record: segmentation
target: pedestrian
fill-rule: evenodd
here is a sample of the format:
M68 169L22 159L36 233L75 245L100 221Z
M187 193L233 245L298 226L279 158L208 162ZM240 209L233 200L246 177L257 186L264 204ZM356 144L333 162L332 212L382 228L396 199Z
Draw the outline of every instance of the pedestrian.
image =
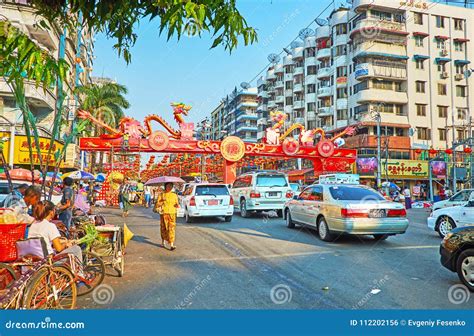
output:
M145 206L147 209L150 205L151 201L151 191L149 186L145 186L144 188L145 202Z
M123 184L121 186L119 190L119 203L122 210L122 217L127 217L131 206L129 195L130 187L127 183L126 179Z
M12 193L8 195L5 199L3 203L3 207L6 208L14 208L19 206L22 207L26 207L26 205L24 201L24 197L25 193L28 188L28 184L22 184L13 189Z
M408 186L405 186L402 192L405 198L405 205L406 209L411 209L411 194L410 190Z
M176 246L174 245L175 237L175 233L177 210L179 207L179 203L178 196L172 191L173 187L173 183L166 183L164 192L160 194L157 202L155 207L156 211L160 214L160 227L162 242L162 246L166 248L166 242L170 243L170 250L172 251L176 249Z
M447 185L445 188L445 195L447 199L451 198L453 194L453 193Z
M66 177L63 181L63 189L62 198L59 204L57 205L58 217L68 230L70 229L72 220L72 212L74 204L75 193L72 187L74 181L71 177Z

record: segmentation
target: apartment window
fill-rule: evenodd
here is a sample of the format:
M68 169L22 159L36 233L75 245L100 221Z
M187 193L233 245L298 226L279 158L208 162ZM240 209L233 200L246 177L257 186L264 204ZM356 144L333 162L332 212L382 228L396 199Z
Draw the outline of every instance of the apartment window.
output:
M448 110L448 106L439 106L438 104L438 116L441 118L447 118Z
M465 138L465 131L463 130L457 130L457 140L464 140Z
M415 45L418 47L423 47L424 45L424 37L422 36L416 35L418 36L414 36L415 41Z
M285 88L286 90L290 90L293 89L293 82L291 81L286 81L285 84Z
M427 105L425 104L416 104L417 116L426 116L426 109Z
M307 111L310 112L308 111L314 112L316 109L316 103L312 102L313 103L308 103L307 106Z
M346 55L347 53L347 45L339 45L332 49L333 57L337 57L339 56Z
M446 72L446 63L439 63L438 66L438 71L441 72Z
M307 86L307 93L315 93L316 91L316 85L314 84L310 84L308 85Z
M447 139L447 133L446 129L442 128L440 128L438 129L439 139L441 141L446 141Z
M454 29L458 31L463 31L464 23L462 19L454 19Z
M424 60L422 59L418 59L415 61L416 65L416 69L424 69Z
M466 86L458 85L456 87L456 96L459 97L466 97L467 95L467 93Z
M314 47L309 47L311 48L306 48L305 51L305 57L315 57L316 53L316 48Z
M359 91L364 90L368 88L368 81L366 81L368 80L364 81L355 85L354 86L354 94L358 93Z
M423 15L424 14L415 12L414 14L413 12L414 18L414 23L419 25L423 25Z
M397 92L404 92L402 84L402 82L394 82L394 90Z
M347 98L347 88L338 88L337 91L337 96L338 100L340 98Z
M317 70L316 66L308 66L307 69L307 75L315 75L317 72Z
M467 120L467 119L468 113L467 115L466 109L460 108L458 108L457 111L457 119L462 120Z
M456 70L456 74L462 74L463 76L466 66L464 65L459 64L455 66Z
M417 129L417 136L419 140L431 140L431 133L429 128L419 127Z
M436 15L435 17L436 19L436 27L439 28L444 28L445 26L445 17Z
M438 49L445 49L445 40L443 39L436 39L436 44Z
M455 51L460 51L460 52L464 51L464 42L456 41L454 43L454 47Z
M368 112L369 106L368 104L363 104L365 105L361 105L354 107L354 115L356 115L362 113Z
M379 20L392 21L392 13L388 12L384 12L372 9L370 11L370 15L371 17L379 19Z
M337 77L343 77L347 76L347 67L343 66L339 66L341 67L337 67L336 72Z
M347 109L341 109L337 110L337 120L347 120L348 118Z
M438 83L438 95L446 96L447 94L447 85L445 84Z
M425 93L425 89L426 83L425 81L416 81L416 92L419 93Z
M342 35L347 34L347 25L345 24L336 24L334 28L336 35Z
M291 97L286 97L285 100L285 104L288 105L293 105L293 98Z

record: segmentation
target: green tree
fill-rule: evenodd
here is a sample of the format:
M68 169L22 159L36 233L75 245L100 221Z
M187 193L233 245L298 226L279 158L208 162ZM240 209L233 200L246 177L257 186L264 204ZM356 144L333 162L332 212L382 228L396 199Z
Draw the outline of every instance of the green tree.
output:
M44 17L50 22L57 22L73 27L77 24L76 17L80 15L85 26L96 32L103 32L109 37L116 40L114 47L129 63L131 59L130 48L134 45L137 39L136 29L141 20L160 20L159 35L165 32L168 40L173 37L180 39L183 34L200 36L204 32L208 33L213 40L211 48L221 45L231 52L239 44L239 36L243 39L244 46L257 42L257 34L255 29L249 26L236 7L236 0L112 0L32 0L38 14Z
M80 87L76 90L80 97L81 103L80 108L89 112L97 119L114 128L118 127L119 121L124 115L124 109L128 109L130 105L125 96L128 91L125 86L115 83L106 83L102 84L92 84ZM99 136L102 132L102 128L98 125L89 122L85 129L86 132L94 136ZM99 170L102 168L103 154L101 151ZM92 162L96 162L95 152Z

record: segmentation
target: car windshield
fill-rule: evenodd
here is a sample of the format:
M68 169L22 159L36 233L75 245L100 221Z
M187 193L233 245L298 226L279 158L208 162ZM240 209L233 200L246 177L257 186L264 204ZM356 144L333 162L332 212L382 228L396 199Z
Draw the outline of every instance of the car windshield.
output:
M277 174L258 174L257 177L256 185L262 187L287 187L288 185L285 175Z
M229 195L228 188L224 185L215 185L211 186L197 186L196 189L195 195L200 196L210 195L215 196Z
M358 201L365 200L377 201L379 200L381 201L385 200L380 194L371 189L361 187L357 186L333 186L329 188L331 196L336 200Z
M292 190L296 192L298 191L300 186L298 185L300 184L294 183L290 183L290 186Z

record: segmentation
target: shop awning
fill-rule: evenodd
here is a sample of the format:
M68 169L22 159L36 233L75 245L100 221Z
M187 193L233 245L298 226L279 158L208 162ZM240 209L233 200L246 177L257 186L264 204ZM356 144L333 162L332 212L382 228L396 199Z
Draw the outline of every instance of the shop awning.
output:
M470 40L466 38L454 38L453 40L456 42L469 42Z
M423 60L428 59L431 57L424 55L414 55L413 59L414 58L416 60Z
M436 58L435 61L437 64L442 63L450 62L452 60L449 58Z
M449 38L448 36L438 35L436 35L435 38L441 40L448 40Z
M454 63L456 65L465 65L470 64L470 61L466 60L455 60Z
M424 37L429 36L429 34L424 32L413 32L413 36L420 36Z
M409 59L409 57L400 55L392 54L377 52L362 52L354 57L353 59L354 61L358 59L358 58L369 57L383 57L388 58L405 60Z
M289 177L294 176L299 176L304 175L310 172L312 172L315 170L312 168L306 168L308 169L296 170L292 170L287 172L287 173Z

